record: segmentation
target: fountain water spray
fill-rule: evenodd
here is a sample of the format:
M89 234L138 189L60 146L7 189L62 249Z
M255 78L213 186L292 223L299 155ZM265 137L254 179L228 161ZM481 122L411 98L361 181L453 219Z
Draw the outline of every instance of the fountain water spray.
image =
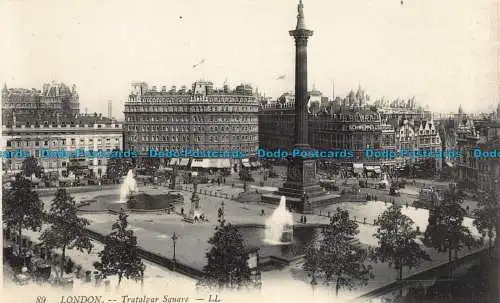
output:
M293 217L291 213L286 209L286 198L282 195L278 209L277 207L271 216L265 222L266 231L265 229L265 242L272 244L286 244L292 242L293 230Z
M120 194L119 203L126 203L130 194L138 191L137 183L134 177L133 170L129 170L125 178L123 183L120 188Z

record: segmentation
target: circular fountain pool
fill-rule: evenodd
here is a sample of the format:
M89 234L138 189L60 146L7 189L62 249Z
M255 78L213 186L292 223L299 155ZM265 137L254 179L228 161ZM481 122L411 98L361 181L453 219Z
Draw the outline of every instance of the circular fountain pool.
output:
M255 247L259 247L260 249L259 253L262 263L266 263L267 259L283 264L288 263L304 255L306 249L313 241L319 237L321 233L321 229L316 227L303 226L299 227L294 227L293 232L292 241L287 243L271 243L266 240L266 227L237 227L244 240L246 246Z

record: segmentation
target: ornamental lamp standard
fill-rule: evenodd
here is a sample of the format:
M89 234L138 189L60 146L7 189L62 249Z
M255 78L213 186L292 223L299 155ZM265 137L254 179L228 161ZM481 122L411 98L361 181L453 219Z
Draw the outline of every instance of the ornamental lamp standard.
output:
M172 258L174 265L175 267L176 259L176 241L178 238L178 237L175 232L174 232L171 238L173 241L173 260Z

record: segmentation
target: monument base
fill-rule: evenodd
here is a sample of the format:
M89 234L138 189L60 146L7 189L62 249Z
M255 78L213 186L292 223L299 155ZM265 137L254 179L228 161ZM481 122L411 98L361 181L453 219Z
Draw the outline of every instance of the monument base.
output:
M287 206L296 211L301 213L308 214L312 213L314 207L334 204L339 202L340 195L331 193L325 193L320 196L317 196L313 198L309 198L308 202L310 203L311 207L309 208L304 205L302 197L299 198L291 196L288 196L279 191L274 193L264 194L261 197L261 202L270 204L279 205L282 196L286 197Z
M262 195L261 201L265 203L278 204L281 196L286 196L287 206L298 212L305 213L312 213L315 206L321 205L332 204L338 201L339 195L334 194L330 194L321 187L316 179L316 159L307 159L297 157L289 159L287 175L287 180L279 190L271 194ZM308 149L308 145L296 145L295 148L300 148L304 150Z
M282 234L280 241L284 243L288 243L293 242L293 232L291 231L284 231Z

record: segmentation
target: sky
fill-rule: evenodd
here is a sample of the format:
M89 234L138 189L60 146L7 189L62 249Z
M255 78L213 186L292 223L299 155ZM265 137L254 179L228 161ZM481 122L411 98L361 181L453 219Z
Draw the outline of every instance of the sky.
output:
M243 82L253 85L268 96L277 97L284 91L292 91L294 87L294 43L288 32L295 27L298 1L290 0L74 0L2 0L0 4L0 83L7 83L7 87L42 88L43 83L54 81L77 85L82 111L107 113L107 100L113 101L113 116L120 118L133 81L145 81L151 86L189 86L198 79L212 80L219 87L226 81L233 87ZM334 89L336 96L343 96L360 85L374 99L384 96L390 99L398 97L408 98L415 96L416 100L436 111L456 111L461 103L465 111L490 110L499 102L498 25L499 9L498 0L405 0L403 5L399 0L303 0L306 26L315 32L308 44L309 85L331 98Z

